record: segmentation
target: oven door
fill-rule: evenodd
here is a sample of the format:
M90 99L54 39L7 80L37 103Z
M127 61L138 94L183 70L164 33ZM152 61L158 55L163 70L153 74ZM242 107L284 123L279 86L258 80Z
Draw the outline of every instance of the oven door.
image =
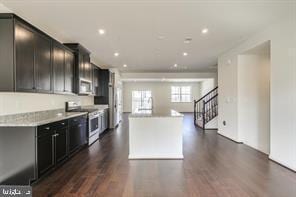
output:
M94 116L90 118L89 119L89 137L93 136L94 135L99 132L100 124L99 120L99 116Z

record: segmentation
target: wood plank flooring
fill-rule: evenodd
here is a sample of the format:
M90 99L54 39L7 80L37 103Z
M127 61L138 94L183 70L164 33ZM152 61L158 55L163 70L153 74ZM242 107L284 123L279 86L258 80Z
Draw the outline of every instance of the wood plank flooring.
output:
M296 173L293 172L273 162L269 161L267 155L261 153L253 149L242 144L237 144L223 137L217 135L215 131L208 131L204 133L196 129L193 124L193 114L186 114L184 120L183 136L184 142L184 160L128 160L128 119L127 114L124 114L123 120L119 127L106 133L101 140L80 152L56 171L41 181L37 184L33 186L33 196L78 196L102 196L106 197L110 196L115 197L119 196L134 197L148 196L159 197L177 197L181 196L196 197L256 197L296 197Z

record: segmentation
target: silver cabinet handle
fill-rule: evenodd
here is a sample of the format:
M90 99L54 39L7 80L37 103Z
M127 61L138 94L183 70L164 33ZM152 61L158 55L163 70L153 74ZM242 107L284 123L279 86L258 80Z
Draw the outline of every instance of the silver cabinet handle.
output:
M44 129L49 130L50 130L50 127L47 127Z
M65 125L64 121L63 123L60 124Z

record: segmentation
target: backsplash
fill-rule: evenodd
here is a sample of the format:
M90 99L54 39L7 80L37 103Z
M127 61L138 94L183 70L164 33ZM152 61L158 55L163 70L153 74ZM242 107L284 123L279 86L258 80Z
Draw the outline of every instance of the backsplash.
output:
M70 101L80 101L82 105L94 105L94 98L91 96L64 95L43 94L29 93L0 93L0 115L16 114L21 113L32 112L46 110L51 110L56 109L65 108L65 102Z

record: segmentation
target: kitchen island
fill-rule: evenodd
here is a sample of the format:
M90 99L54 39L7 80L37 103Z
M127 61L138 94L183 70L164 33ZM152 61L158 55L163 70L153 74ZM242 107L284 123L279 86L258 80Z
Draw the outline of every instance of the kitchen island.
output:
M130 114L129 119L129 159L183 159L182 136L183 115L174 110L172 110L161 112L157 112L150 110L139 110L135 113Z

